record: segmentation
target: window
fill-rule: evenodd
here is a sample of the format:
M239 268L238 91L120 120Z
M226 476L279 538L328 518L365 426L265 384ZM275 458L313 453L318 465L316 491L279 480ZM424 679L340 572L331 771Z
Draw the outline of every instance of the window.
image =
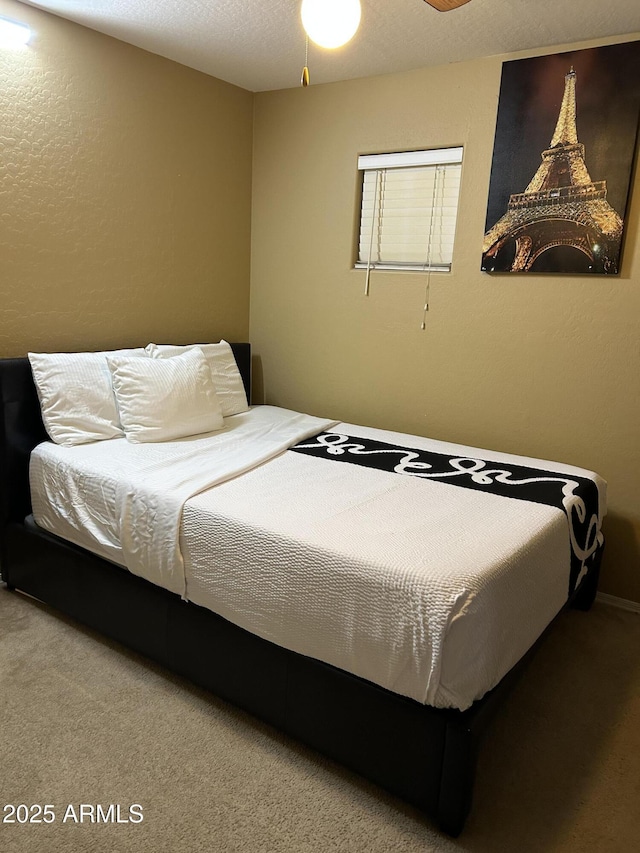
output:
M358 168L364 172L357 267L370 269L450 271L451 267L461 173L463 147L388 154L359 156Z

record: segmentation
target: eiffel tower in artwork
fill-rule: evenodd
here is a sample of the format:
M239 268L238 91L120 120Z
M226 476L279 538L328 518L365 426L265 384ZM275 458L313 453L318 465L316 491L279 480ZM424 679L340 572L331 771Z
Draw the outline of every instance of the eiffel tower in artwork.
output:
M585 163L585 147L578 142L576 123L576 74L572 67L565 79L564 94L556 127L549 148L542 152L542 163L524 192L511 195L506 213L486 232L483 247L482 270L530 272L542 254L556 247L570 247L583 255L564 252L562 266L557 272L617 273L623 227L623 220L607 201L606 181L592 181ZM571 258L576 262L573 269Z

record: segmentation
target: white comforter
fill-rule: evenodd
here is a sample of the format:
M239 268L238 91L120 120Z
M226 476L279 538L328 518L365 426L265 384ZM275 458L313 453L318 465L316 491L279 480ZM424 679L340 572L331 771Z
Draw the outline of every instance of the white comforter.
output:
M350 671L403 695L439 707L465 708L496 684L534 642L567 598L570 552L567 516L557 508L289 452L285 449L334 423L265 405L226 420L222 433L158 445L133 445L121 439L68 448L47 443L34 450L31 472L34 514L38 524L92 550L278 644ZM604 481L580 469L341 423L334 431L419 448L528 465L596 479L604 506Z

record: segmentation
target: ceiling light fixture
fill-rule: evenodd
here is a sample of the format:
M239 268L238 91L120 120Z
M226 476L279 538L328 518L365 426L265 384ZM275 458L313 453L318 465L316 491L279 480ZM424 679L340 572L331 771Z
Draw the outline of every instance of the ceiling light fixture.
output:
M12 49L21 47L27 44L31 36L31 29L26 25L0 16L0 48L8 48Z
M337 48L347 43L355 34L360 24L361 12L360 0L302 0L301 15L303 26L310 39L317 45L327 48Z
M306 88L310 82L308 63L309 38L320 47L332 49L343 46L354 36L360 24L361 12L360 0L302 0L300 12L303 25L306 35L305 64L302 71L301 85Z

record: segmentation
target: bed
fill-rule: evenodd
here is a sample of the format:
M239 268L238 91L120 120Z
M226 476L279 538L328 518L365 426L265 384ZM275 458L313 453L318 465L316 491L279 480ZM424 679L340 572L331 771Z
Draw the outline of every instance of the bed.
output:
M70 454L48 441L29 359L0 359L1 417L2 578L10 589L27 593L186 677L352 769L427 813L447 834L458 835L470 810L478 740L538 640L563 605L588 609L595 595L603 546L604 483L595 475L567 466L548 467L540 462L316 419L260 407L224 418L225 430L233 448L246 446L235 439L241 431L268 433L269 453L236 460L220 480L202 479L199 440L130 445L125 438L85 444ZM157 448L166 444L177 452L176 482L183 483L183 465L198 469L187 500L181 491L178 538L147 554L139 570L130 562L152 535L141 537L149 504L137 505L139 488L124 490L120 508L110 521L112 498L82 510L80 521L63 517L61 528L48 518L51 493L83 494L110 448L119 448L118 469L142 468L141 493L155 477ZM420 626L429 620L414 602L424 571L398 584L381 559L421 560L431 573L457 549L468 554L468 542L481 542L488 579L449 607L444 631L423 636ZM496 526L487 530L483 514L473 521L478 500L495 502L508 533L530 523L537 530L516 549ZM201 522L204 515L215 516L216 581L212 599ZM419 505L421 489L437 489L440 525L424 530ZM235 342L230 346L249 400L251 346ZM119 548L125 540L104 534L129 512L134 539L126 557ZM315 567L322 571L310 593L298 592L298 605L284 599L284 587L292 588ZM513 487L544 489L560 485L565 512L545 493L512 500ZM539 590L548 586L527 634L519 636L515 629ZM85 479L65 479L67 457L80 458ZM486 618L487 588L508 621ZM566 568L560 580L545 566L566 550ZM163 512L163 529L171 529L172 510L152 503L152 518ZM334 590L328 580L338 554L343 575ZM330 495L339 493L342 503L320 519ZM107 480L98 497L118 492L118 482ZM177 541L177 554L164 571L159 565ZM402 612L418 608L417 622L403 624ZM341 609L352 614L346 630L336 618ZM417 540L429 537L433 546L413 553ZM389 626L377 604L383 598L390 609ZM391 508L399 501L398 523L390 528ZM427 654L445 636L442 654ZM502 569L502 553L509 553L509 571ZM568 495L571 490L579 481L587 491ZM303 540L294 538L295 527L305 527ZM495 595L497 575L503 578L500 597ZM323 545L328 531L339 544ZM362 526L363 535L353 536L354 524ZM455 521L462 505L466 522ZM482 496L490 479L494 493ZM267 599L269 613L257 612ZM92 519L101 521L91 535ZM296 494L293 483L306 484ZM311 476L317 489L305 486Z

